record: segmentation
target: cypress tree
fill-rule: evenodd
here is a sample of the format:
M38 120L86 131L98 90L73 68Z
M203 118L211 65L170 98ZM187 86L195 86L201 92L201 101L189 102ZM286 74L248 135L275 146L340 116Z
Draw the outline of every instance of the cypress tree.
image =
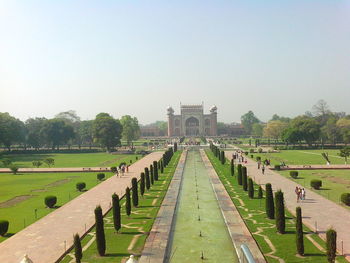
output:
M274 200L273 196L272 187L270 183L267 183L265 187L266 193L266 205L265 205L267 217L270 219L274 219L275 217L274 212L275 214L274 204Z
M100 256L104 256L105 254L106 247L106 243L104 229L104 224L103 219L102 208L99 206L98 205L95 209L95 217L96 225L95 223L96 233L96 242L98 253Z
M237 179L238 185L242 185L242 165L240 164L238 164L237 169Z
M140 192L141 196L143 196L145 191L145 176L144 172L141 173L140 186Z
M259 199L263 198L263 191L261 186L259 186L258 191L258 197Z
M224 165L226 160L225 156L225 152L223 151L221 151L221 164L223 164Z
M230 166L231 176L234 176L234 161L235 160L231 159Z
M76 263L81 263L81 260L83 256L82 251L81 242L79 234L75 234L74 237L74 253L76 261Z
M285 217L284 198L283 191L279 190L275 193L275 203L276 211L275 209L276 216L275 214L276 222L276 227L278 232L282 234L286 233L285 232Z
M152 163L150 166L150 175L151 183L153 186L154 182L154 169Z
M254 187L252 178L249 178L248 183L248 194L249 198L254 198Z
M158 181L158 162L157 161L153 161L154 176L155 181Z
M242 180L243 190L246 191L247 191L248 186L247 183L248 183L247 180L247 168L244 166L242 166Z
M177 150L177 142L175 142L174 145L174 152L178 151Z
M115 230L118 232L121 227L121 221L120 206L119 197L118 195L114 193L112 196L112 200L113 214L113 222Z
M150 188L150 181L149 170L146 166L145 170L146 188L148 191Z
M132 182L132 198L133 206L136 207L138 206L138 186L137 179L134 177L131 182Z
M126 196L126 201L125 205L126 213L129 217L131 213L131 204L130 189L128 186L126 189L125 198Z
M160 168L162 175L164 173L164 169L163 160L161 160L161 163Z
M300 255L304 255L304 248L303 233L302 216L302 212L300 207L297 207L296 210L296 241L297 253Z
M326 240L327 256L328 262L333 263L335 262L336 254L336 245L337 233L335 230L331 229L328 229L326 233Z

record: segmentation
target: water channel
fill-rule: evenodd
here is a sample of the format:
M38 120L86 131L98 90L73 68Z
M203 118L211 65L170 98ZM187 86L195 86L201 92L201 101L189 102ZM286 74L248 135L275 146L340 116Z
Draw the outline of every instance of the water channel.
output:
M176 213L176 218L169 258L169 263L198 262L238 262L237 256L217 201L207 172L198 150L190 150L187 157L180 192L179 201Z

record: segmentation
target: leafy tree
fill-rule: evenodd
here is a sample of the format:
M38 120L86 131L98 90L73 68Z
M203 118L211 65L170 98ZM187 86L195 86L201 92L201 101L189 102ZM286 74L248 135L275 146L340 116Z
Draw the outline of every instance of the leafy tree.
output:
M127 187L126 190L125 194L126 200L125 206L126 212L126 213L129 217L131 213L131 204L130 189L131 188Z
M275 203L276 211L275 209L276 215L275 214L276 220L276 227L278 232L282 234L286 233L285 232L285 217L284 198L283 191L279 190L275 193Z
M12 161L10 159L6 158L4 158L4 159L0 161L3 163L4 167L9 167L12 163Z
M14 175L16 175L18 171L19 167L18 169L18 166L14 165L12 165L11 164L10 169Z
M301 209L302 208L298 207L296 209L296 242L297 252L298 254L303 256L304 254L304 247L303 232L302 215Z
M20 143L24 142L25 138L25 127L23 122L9 115L9 113L0 113L0 144L3 144L9 151L11 150L11 146L15 143Z
M120 121L120 122L122 126L122 138L127 141L127 144L130 145L130 144L133 140L137 140L140 136L140 129L137 118L136 117L132 117L129 115L125 115L124 117L123 115Z
M274 114L271 119L270 121L276 121L287 122L287 123L292 119L288 117L283 117L276 114Z
M49 157L45 159L44 158L43 162L50 167L55 164L55 162L53 158Z
M43 163L40 161L33 161L32 164L34 167L39 168Z
M336 254L336 245L337 233L335 230L331 229L328 229L326 233L326 238L327 256L328 262L333 263L335 262Z
M282 140L286 142L287 143L294 144L302 140L302 137L298 129L291 127L285 128L282 132L281 136Z
M75 234L74 237L74 252L76 263L81 263L81 260L83 256L81 243L79 234Z
M96 116L96 117L93 124L93 132L94 140L102 146L107 148L107 151L109 151L114 147L118 145L120 145L120 140L122 129L122 127L119 121L110 116L109 114L105 113L101 113Z
M60 145L62 145L66 143L75 136L74 131L72 126L68 124L64 121L60 119L52 119L45 122L44 126L41 131L42 135L46 139L47 143L51 145L52 149L58 148L57 149L59 150Z
M106 245L105 235L104 228L104 224L102 210L101 206L97 206L94 211L95 215L95 220L96 238L96 242L98 253L100 256L104 256L105 255Z
M252 132L253 124L258 123L260 123L260 121L254 114L251 110L245 114L241 116L241 122L245 130L248 134L252 134Z
M271 120L273 121L269 121L263 131L264 136L270 138L277 139L281 138L283 131L288 127L288 123L278 120Z
M119 197L118 195L114 193L112 196L113 218L113 223L114 227L117 232L120 230L121 226L121 221L120 202Z
M134 176L134 178L132 178L132 198L133 206L136 207L138 206L138 185L137 180Z
M333 116L332 115L327 121L325 125L321 127L322 138L324 138L330 142L334 143L335 145L337 141L341 139L341 133L339 127L337 127L337 118Z
M94 122L95 121L91 120L80 121L79 129L77 133L77 135L79 138L80 143L84 145L89 145L91 149L93 142L93 128Z
M273 196L272 187L270 183L267 183L265 187L266 195L266 200L265 198L266 203L266 207L265 205L267 217L270 219L274 219L275 217L274 199Z
M252 135L259 137L262 137L263 133L264 125L259 123L254 123L252 126Z
M350 147L345 147L341 149L340 150L339 156L344 157L345 161L345 164L347 164L347 159L350 155Z
M43 129L46 124L49 121L45 118L30 118L25 121L26 136L26 143L37 150L45 144L45 139L46 137L44 133L43 135Z
M339 131L342 137L344 143L346 144L350 143L350 119L347 117L343 118L342 118L337 121L336 125L339 129Z
M294 118L291 123L292 127L299 131L300 138L304 140L310 145L314 142L320 138L320 132L321 134L320 126L319 122L316 120L312 118L304 116L300 116L295 118Z

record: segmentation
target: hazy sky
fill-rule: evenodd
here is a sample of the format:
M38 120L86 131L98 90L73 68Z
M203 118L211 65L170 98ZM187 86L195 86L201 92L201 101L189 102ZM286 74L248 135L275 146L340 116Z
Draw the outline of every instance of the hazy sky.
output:
M308 110L320 99L326 100L333 111L344 111L350 113L350 1L321 0L231 1L135 1L30 1L0 0L0 112L7 112L23 120L29 117L43 116L51 118L60 111L75 110L84 119L92 119L98 112L107 112L118 118L126 113L135 116L144 124L159 120L166 120L166 107L171 104L178 114L180 103L199 104L204 101L206 112L213 103L218 106L218 120L227 122L238 121L241 115L252 109L260 119L266 121L275 113L287 116L295 116Z

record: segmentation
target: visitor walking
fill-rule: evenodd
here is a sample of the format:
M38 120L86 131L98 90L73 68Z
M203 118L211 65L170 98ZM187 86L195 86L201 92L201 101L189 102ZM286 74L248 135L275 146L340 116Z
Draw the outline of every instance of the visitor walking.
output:
M264 176L265 169L265 165L263 165L262 168L262 173Z
M302 188L301 193L301 199L304 200L305 200L306 192L304 188Z

